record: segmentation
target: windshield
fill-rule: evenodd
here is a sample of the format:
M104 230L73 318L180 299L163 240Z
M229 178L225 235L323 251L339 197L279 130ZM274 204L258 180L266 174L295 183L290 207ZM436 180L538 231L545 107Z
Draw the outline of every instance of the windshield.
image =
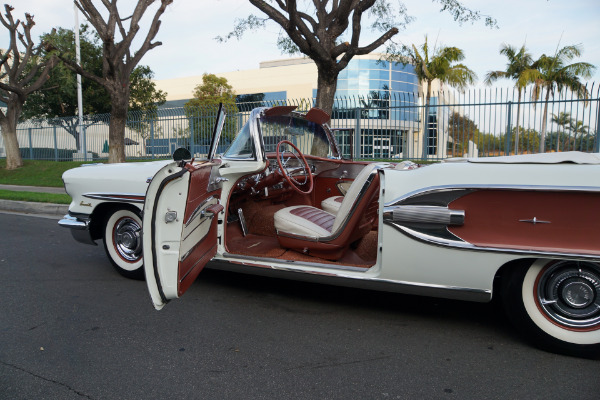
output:
M262 116L259 121L260 130L263 138L266 152L275 152L277 144L283 140L287 140L293 143L303 154L321 157L327 157L330 153L330 144L326 133L322 125L299 118L287 116L272 116L270 117Z
M255 159L255 153L252 139L250 133L250 128L251 118L245 124L242 129L238 134L227 150L224 154L224 158L232 158Z
M257 119L251 116L236 137L224 155L225 158L244 159L255 159L257 154L251 132L251 128L250 124L258 122L258 129L263 141L266 153L275 153L277 144L283 140L287 140L293 143L303 154L315 156L324 158L333 156L330 143L326 132L323 126L317 123L306 120L302 118L288 115L267 116L262 115Z

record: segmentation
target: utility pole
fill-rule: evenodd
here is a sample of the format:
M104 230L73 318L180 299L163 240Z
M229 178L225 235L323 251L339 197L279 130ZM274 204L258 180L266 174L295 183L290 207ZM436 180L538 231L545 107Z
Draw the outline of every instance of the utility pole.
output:
M83 114L82 91L82 86L81 75L77 73L77 86L78 108L79 121L78 126L79 147L78 152L83 154L85 151L83 144ZM80 52L79 24L78 19L78 10L77 6L74 1L75 28L74 29L75 36L76 58L76 63L81 67Z

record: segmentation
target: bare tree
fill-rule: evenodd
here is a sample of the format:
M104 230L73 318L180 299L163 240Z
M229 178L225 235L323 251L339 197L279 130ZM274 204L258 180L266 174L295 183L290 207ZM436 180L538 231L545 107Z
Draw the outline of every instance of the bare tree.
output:
M133 11L132 15L122 18L117 7L117 0L102 0L102 4L108 13L106 20L91 0L74 0L76 5L97 32L103 44L103 59L102 76L98 76L83 69L73 61L61 56L61 60L72 69L86 78L94 81L106 88L111 98L111 114L109 130L109 163L125 162L125 155L124 138L130 94L130 75L143 57L148 51L162 44L158 41L154 41L161 24L160 18L168 6L174 0L139 0ZM136 35L140 30L139 23L147 9L155 2L161 2L154 15L147 33L140 47L135 51L131 52L131 45ZM126 20L129 24L126 30L125 24Z
M312 59L316 64L318 72L318 82L316 100L316 105L331 115L339 72L345 68L354 56L368 54L384 44L388 45L386 52L391 54L398 53L400 48L390 40L414 18L406 15L406 8L400 1L395 8L390 0L313 0L299 5L297 0L248 0L253 5L266 15L266 19L251 15L244 19L237 21L233 31L225 37L216 37L221 42L233 37L240 38L246 31L264 27L267 21L271 20L281 26L285 35L280 35L278 45L283 52L291 54L300 52ZM457 0L434 0L442 5L442 10L451 14L455 20L460 23L479 20L483 15L464 6ZM370 30L380 32L380 36L368 44L360 45L360 39L363 28L363 17L371 17ZM491 17L483 16L487 26L495 26L497 22Z
M42 44L36 46L31 37L31 30L35 23L31 14L25 13L25 21L15 20L12 14L14 8L5 3L5 16L0 15L0 21L9 32L10 42L6 51L0 51L0 100L7 104L6 112L0 111L0 122L6 155L6 169L15 169L21 167L23 163L16 134L16 128L24 103L30 94L40 89L48 78L50 71L56 64L56 59L51 57L43 61L41 56Z

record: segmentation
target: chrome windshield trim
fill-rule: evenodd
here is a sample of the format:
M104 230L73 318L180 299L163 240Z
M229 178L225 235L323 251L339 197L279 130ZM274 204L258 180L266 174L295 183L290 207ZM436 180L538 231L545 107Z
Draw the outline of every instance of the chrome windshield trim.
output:
M110 201L124 201L132 203L144 203L145 199L145 194L111 193L87 193L82 195L84 197L97 200Z

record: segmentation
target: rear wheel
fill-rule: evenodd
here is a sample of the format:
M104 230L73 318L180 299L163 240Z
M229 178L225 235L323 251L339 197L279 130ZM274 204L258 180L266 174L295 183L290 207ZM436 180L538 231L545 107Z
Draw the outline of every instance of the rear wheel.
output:
M143 280L144 276L141 228L142 222L138 212L131 209L117 209L110 214L107 218L104 230L104 246L107 254L112 264L120 274L128 278L134 279Z
M515 324L533 343L546 350L575 356L595 358L600 356L600 264L593 262L565 260L550 260L540 259L527 266L514 269L504 281L503 302L509 317Z

